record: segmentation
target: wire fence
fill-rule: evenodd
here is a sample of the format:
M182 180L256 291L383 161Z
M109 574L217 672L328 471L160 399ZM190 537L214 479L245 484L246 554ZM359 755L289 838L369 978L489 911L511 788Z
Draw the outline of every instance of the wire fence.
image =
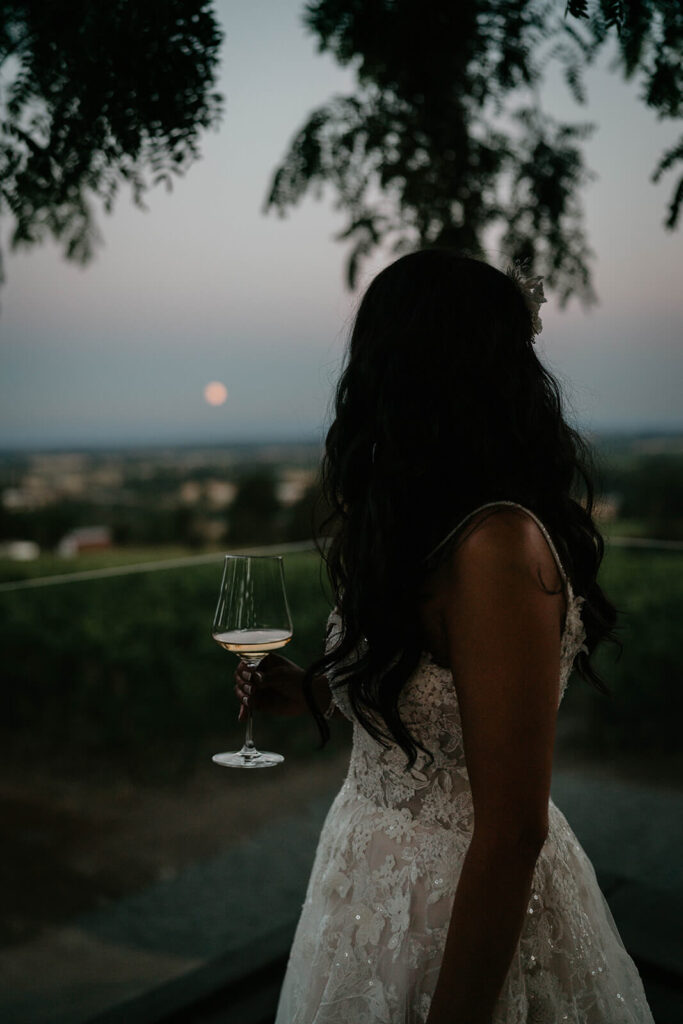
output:
M211 564L221 563L226 555L222 552L213 552L200 555L188 556L93 569L0 583L0 593L27 589L40 588L115 577ZM260 555L271 554L285 554L315 550L315 544L312 540L273 545L259 546L237 549L231 553Z
M674 551L676 550L683 551L683 540L671 540L647 538L614 537L607 539L607 544L616 546L636 548L657 549Z
M221 552L212 552L207 554L188 556L58 574L0 583L0 593L53 586L137 574L220 563L226 555ZM683 541L651 538L614 537L605 539L607 546L668 551L683 551ZM284 554L316 550L315 542L311 540L237 549L234 553L261 555L266 554Z

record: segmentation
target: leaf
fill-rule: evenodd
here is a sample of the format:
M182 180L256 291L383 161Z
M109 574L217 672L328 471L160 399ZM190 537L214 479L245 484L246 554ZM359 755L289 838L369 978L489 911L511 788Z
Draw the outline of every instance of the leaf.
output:
M569 16L586 19L588 18L588 0L568 0L565 10L565 18Z
M663 224L667 229L672 230L676 227L680 211L681 204L683 201L683 174L679 179L670 203L667 217Z
M601 4L605 25L608 29L615 25L619 34L621 30L624 20L624 13L623 0L601 0Z
M665 152L661 158L650 179L653 183L657 183L660 179L662 174L671 168L676 161L683 160L683 135L680 140L671 148Z

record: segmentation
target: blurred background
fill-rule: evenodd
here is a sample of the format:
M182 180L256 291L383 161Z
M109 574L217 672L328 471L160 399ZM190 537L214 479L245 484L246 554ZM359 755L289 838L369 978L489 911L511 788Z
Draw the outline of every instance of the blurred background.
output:
M233 658L211 642L210 629L226 549L282 552L295 629L290 657L304 664L319 654L330 602L313 544L319 457L350 321L365 284L396 254L434 241L478 251L497 266L523 259L547 280L538 353L563 386L567 418L589 440L596 462L597 518L606 542L602 584L622 612L622 656L606 649L597 663L614 694L608 698L573 679L560 713L553 794L589 851L625 941L641 969L658 1024L681 1020L683 765L679 736L683 694L680 623L683 612L683 325L680 114L683 23L672 5L655 3L638 21L631 5L480 2L449 11L438 3L274 0L69 5L69 10L27 2L0 3L1 206L4 279L0 293L0 644L2 651L2 870L5 894L0 914L1 1015L6 1022L269 1021L322 818L345 772L350 734L340 722L323 752L309 720L259 720L259 742L287 756L276 772L233 773L211 765L210 754L242 742L232 687Z

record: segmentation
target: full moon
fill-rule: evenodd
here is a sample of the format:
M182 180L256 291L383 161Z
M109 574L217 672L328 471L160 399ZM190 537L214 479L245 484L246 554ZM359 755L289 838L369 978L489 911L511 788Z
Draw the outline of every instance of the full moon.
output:
M205 401L212 406L219 406L225 403L228 393L224 383L213 381L206 385L203 392Z

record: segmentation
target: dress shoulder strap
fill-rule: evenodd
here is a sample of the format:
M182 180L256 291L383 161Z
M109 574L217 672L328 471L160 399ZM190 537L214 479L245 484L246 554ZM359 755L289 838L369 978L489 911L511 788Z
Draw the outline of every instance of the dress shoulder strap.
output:
M476 508L469 513L447 534L427 556L427 560L431 560L457 533L465 523L481 510L498 506L513 506L524 512L534 520L543 534L547 542L558 568L564 584L571 588L571 584L549 532L539 518L530 510L517 502L509 500L498 500L488 502Z

